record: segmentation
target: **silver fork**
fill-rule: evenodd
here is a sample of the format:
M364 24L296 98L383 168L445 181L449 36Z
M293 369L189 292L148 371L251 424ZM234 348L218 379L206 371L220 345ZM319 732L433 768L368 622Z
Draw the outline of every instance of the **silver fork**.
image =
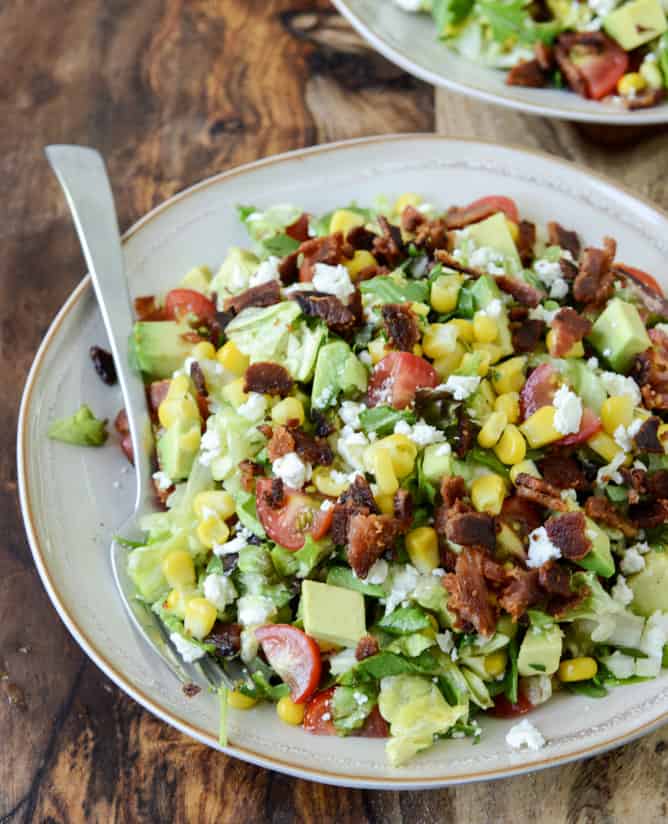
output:
M110 344L128 419L133 449L137 488L134 511L131 517L119 527L111 546L111 563L117 588L123 603L134 625L144 639L182 684L189 684L202 675L213 688L224 686L233 689L238 682L249 679L249 671L237 661L227 661L220 667L207 656L194 665L184 665L178 656L160 619L137 595L134 585L127 572L128 545L122 540L141 540L145 537L139 526L141 517L155 509L151 477L150 455L152 447L152 433L142 378L130 368L128 356L130 335L134 321L124 268L118 225L111 188L103 159L97 151L84 147L53 144L45 149L46 155L64 191L89 271Z

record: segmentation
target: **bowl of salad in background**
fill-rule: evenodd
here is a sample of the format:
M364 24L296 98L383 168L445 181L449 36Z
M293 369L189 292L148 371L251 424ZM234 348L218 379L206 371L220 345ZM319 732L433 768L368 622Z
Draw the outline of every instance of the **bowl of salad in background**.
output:
M111 679L151 711L187 734L234 756L295 775L352 787L431 787L517 774L591 755L650 731L668 718L668 677L660 668L666 636L662 563L654 506L646 488L666 458L656 450L664 399L661 367L665 305L657 282L665 259L667 218L649 205L572 165L520 150L428 135L370 138L272 158L214 177L174 197L141 220L125 237L126 267L132 296L159 296L139 304L144 317L135 330L136 363L154 387L157 443L156 490L169 504L146 521L147 543L129 550L128 564L140 596L161 615L184 661L221 654L265 655L255 678L241 689L229 712L226 747L219 743L219 700L207 690L182 692L179 684L136 636L111 582L107 547L133 505L133 473L122 451L124 429L105 440L90 411L67 417L85 402L99 419L116 419L121 394L98 379L89 356L90 345L105 345L102 323L86 278L56 317L35 360L24 394L19 426L19 478L23 514L36 564L55 607L78 642ZM460 585L477 574L432 545L441 527L448 541L479 546L462 554L475 567L487 557L480 548L493 540L506 552L481 572L493 597L473 609ZM369 534L390 523L399 553L368 554ZM491 515L522 488L524 501L493 538ZM520 525L539 501L553 516L524 535ZM350 548L325 544L335 508ZM544 463L555 448L569 450L561 470ZM453 466L466 480L451 489L439 483ZM533 594L519 611L516 583L533 585ZM572 293L591 325L565 311ZM641 393L628 374L642 353ZM573 470L573 453L581 465L565 489L559 473ZM351 304L351 282L359 282L362 305ZM418 508L408 512L398 487L413 496ZM628 506L632 523L611 520ZM215 350L221 323L228 340ZM531 709L530 722L511 717ZM234 622L236 638L221 629Z
M661 0L646 0L571 2L556 0L536 4L518 0L333 0L335 6L371 45L403 69L428 82L498 104L540 115L579 121L620 124L648 124L668 121L668 104L665 100L668 81L668 39L666 35L666 16Z

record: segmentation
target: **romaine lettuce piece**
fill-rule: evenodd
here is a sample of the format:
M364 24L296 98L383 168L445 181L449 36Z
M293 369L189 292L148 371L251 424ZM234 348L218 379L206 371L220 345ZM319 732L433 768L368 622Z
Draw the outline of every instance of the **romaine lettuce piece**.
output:
M250 279L260 264L259 258L250 251L237 247L231 247L225 259L210 284L209 293L215 292L218 296L219 307L222 308L225 297L238 294L248 288Z
M304 578L310 574L316 566L330 554L333 549L333 543L327 539L315 541L311 535L306 534L303 548L296 551L290 551L278 545L273 548L271 555L274 566L281 575L285 577L293 575L298 578Z
M332 719L337 730L346 733L350 732L361 727L368 716L376 705L377 701L377 693L375 685L367 684L354 687L337 686L330 703Z

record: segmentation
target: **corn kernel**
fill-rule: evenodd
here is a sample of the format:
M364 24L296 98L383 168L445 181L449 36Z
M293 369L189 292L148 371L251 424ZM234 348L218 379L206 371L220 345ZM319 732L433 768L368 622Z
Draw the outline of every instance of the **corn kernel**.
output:
M587 440L587 445L607 462L611 462L621 450L619 446L610 435L605 432L598 432Z
M646 57L640 67L639 71L648 86L653 89L662 89L664 86L664 80L661 70L656 64L656 62L650 62Z
M199 409L192 396L188 395L178 399L166 399L161 402L158 408L158 417L161 425L165 428L169 428L177 421L194 421L199 420Z
M516 424L520 417L520 411L519 394L516 392L509 392L498 396L493 404L496 411L504 412L509 423Z
M447 313L453 311L457 306L460 289L464 278L460 275L444 275L437 278L432 285L430 295L430 302L433 309L440 313Z
M389 451L381 448L377 448L372 451L371 460L372 471L376 478L376 482L380 493L384 495L393 495L399 487L399 484L394 469L391 455Z
M473 330L476 341L483 343L490 343L497 339L498 333L498 328L494 319L481 312L476 312L473 321Z
M428 574L439 566L440 562L440 557L437 534L434 528L428 526L424 526L413 530L406 535L405 544L412 565L422 574Z
M248 400L248 394L244 391L245 381L245 377L240 377L229 383L223 387L221 392L223 399L235 408L237 408L243 404Z
M208 490L200 492L196 495L193 501L193 509L198 519L202 519L209 515L213 514L217 515L224 521L236 513L236 507L234 499L230 493L224 490Z
M304 422L305 416L304 408L300 400L294 397L287 397L280 401L272 408L271 417L276 424L285 425L290 421L297 421L300 425Z
M217 359L222 366L229 372L237 376L243 376L250 363L250 358L239 350L235 343L230 340L225 343L217 352Z
M499 440L494 448L494 452L501 462L507 465L514 465L524 460L526 453L526 442L518 427L513 424L508 424L505 428Z
M387 345L385 340L381 338L374 338L368 345L368 350L373 364L376 364L382 360L388 353Z
M393 515L394 513L394 495L390 494L389 495L379 494L375 494L375 501L382 514Z
M228 705L234 709L245 710L252 708L257 703L257 699L246 695L238 690L228 691L227 699Z
M278 716L284 723L296 726L301 724L304 718L305 708L304 704L298 704L292 701L288 696L283 696L277 703L276 708Z
M191 393L192 387L191 379L186 374L181 374L171 379L167 393L164 400L179 400Z
M420 317L425 318L429 315L430 309L429 305L422 302L415 301L410 303L410 307L413 312Z
M399 434L395 434L386 437L376 442L371 448L373 450L380 449L387 450L390 454L393 470L398 478L403 478L410 474L414 468L417 455L417 447L407 436Z
M195 583L195 569L191 554L184 550L176 550L169 553L164 559L162 563L162 572L170 587L181 589L192 587Z
M525 380L526 357L522 356L517 356L495 366L492 372L492 382L495 390L499 395L510 392L519 392L524 384Z
M433 365L440 379L444 381L459 367L465 354L465 350L462 344L456 343L454 349L449 353L442 355L435 359Z
M532 448L537 448L561 439L564 435L554 427L555 406L547 405L539 409L524 422L519 428L522 433Z
M485 448L492 448L498 441L507 425L507 419L505 413L499 411L495 411L490 414L478 434L478 441L479 445Z
M464 342L471 343L474 341L474 328L471 320L459 318L453 318L444 325L456 327L459 340Z
M211 548L215 545L225 543L229 536L229 529L217 514L211 514L202 519L197 527L197 535L202 544L207 548Z
M346 261L345 265L348 271L350 278L354 280L359 273L368 267L377 265L377 262L374 256L367 250L356 250L353 256L350 260Z
M194 346L192 352L192 357L198 360L211 360L216 358L216 350L212 343L208 341L201 341Z
M350 230L359 226L363 226L365 222L363 215L357 213L347 209L339 209L334 212L330 220L330 224L329 228L330 234L337 232L342 232L345 236Z
M454 351L457 347L459 332L456 326L448 324L437 324L430 324L426 329L423 336L422 343L424 352L428 357L436 359L443 357Z
M502 675L505 671L507 663L507 654L505 650L501 649L484 657L484 667L487 674L493 678L497 678Z
M562 661L559 666L558 671L558 679L565 683L589 680L596 675L598 667L596 660L590 657L579 657Z
M518 224L514 221L506 217L506 223L510 234L514 243L517 244L519 239L519 228Z
M486 512L496 516L500 513L507 490L506 483L502 477L495 474L491 473L475 479L471 485L471 500L476 510L480 512Z
M657 431L657 436L661 444L663 445L664 453L668 453L668 424L661 424Z
M481 377L485 377L489 371L490 361L490 355L485 351L480 351L476 352L467 352L461 360L460 369L466 374L471 374L475 369L475 374Z
M571 347L562 357L569 358L580 358L584 356L584 349L582 341L576 341ZM546 345L549 352L555 357L555 348L557 344L556 336L554 330L551 329L547 334L546 339Z
M189 601L186 608L184 624L185 629L195 638L200 640L209 634L217 618L217 611L215 606L205 598L199 597L195 597Z
M201 440L201 427L199 423L192 423L190 427L179 436L178 441L179 449L185 452L196 452L199 448Z
M185 619L185 613L188 602L193 596L191 592L184 591L180 589L172 589L168 595L166 601L166 607L168 610L182 619Z
M534 461L530 460L523 460L511 467L509 474L511 482L515 484L517 476L520 474L530 474L532 477L541 478L541 475Z
M613 396L606 399L601 406L600 415L603 428L609 435L614 436L615 430L620 426L626 428L631 425L633 418L634 402L628 395L622 395L620 396Z
M337 480L334 479L332 469L325 467L317 467L313 472L312 481L317 490L326 496L337 497L345 491L349 485L348 476L337 472ZM338 475L340 475L341 479L338 479Z
M494 343L485 343L477 341L472 344L473 352L485 353L486 357L485 362L490 365L495 364L502 358L504 353L502 347Z
M617 84L617 89L619 94L624 97L628 97L636 92L641 91L646 87L646 82L644 77L638 72L630 72L621 77Z

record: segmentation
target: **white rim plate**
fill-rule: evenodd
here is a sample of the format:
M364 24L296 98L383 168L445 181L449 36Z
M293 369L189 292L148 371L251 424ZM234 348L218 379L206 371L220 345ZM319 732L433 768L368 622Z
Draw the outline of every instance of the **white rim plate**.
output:
M585 242L599 243L605 233L618 238L621 259L662 275L668 240L668 219L649 204L581 169L541 154L476 142L450 140L434 135L396 135L323 146L266 159L205 180L156 208L128 231L124 239L126 270L134 295L170 289L192 265L204 263L217 267L229 245L246 242L233 208L236 203L253 203L261 208L277 202L293 202L315 213L351 202L370 203L375 195L417 191L438 205L463 204L488 193L514 196L523 215L540 223L554 218L582 231ZM105 337L88 278L83 279L55 318L36 356L23 395L18 427L18 474L22 512L36 566L56 610L82 648L119 687L160 718L207 745L217 748L217 702L206 692L187 700L171 674L134 633L113 588L108 549L114 530L132 510L133 478L115 442L99 450L69 447L46 439L48 421L73 411L84 400L99 415L112 419L120 406L120 393L103 385L95 375L86 353L92 343L105 344ZM577 696L559 696L531 714L549 743L539 752L512 752L503 740L510 723L485 718L483 741L475 747L468 741L443 741L399 770L388 767L380 740L312 736L280 723L271 707L231 714L229 755L297 776L346 786L395 789L433 787L508 776L585 757L626 742L655 728L668 718L668 672L657 680L615 691L598 701Z
M647 125L668 122L668 101L648 109L629 111L618 105L587 100L572 92L553 89L534 89L505 85L505 71L487 68L462 57L437 40L435 27L430 15L405 13L390 0L331 0L339 11L374 49L407 72L429 83L488 102L540 116L586 122L625 125Z

